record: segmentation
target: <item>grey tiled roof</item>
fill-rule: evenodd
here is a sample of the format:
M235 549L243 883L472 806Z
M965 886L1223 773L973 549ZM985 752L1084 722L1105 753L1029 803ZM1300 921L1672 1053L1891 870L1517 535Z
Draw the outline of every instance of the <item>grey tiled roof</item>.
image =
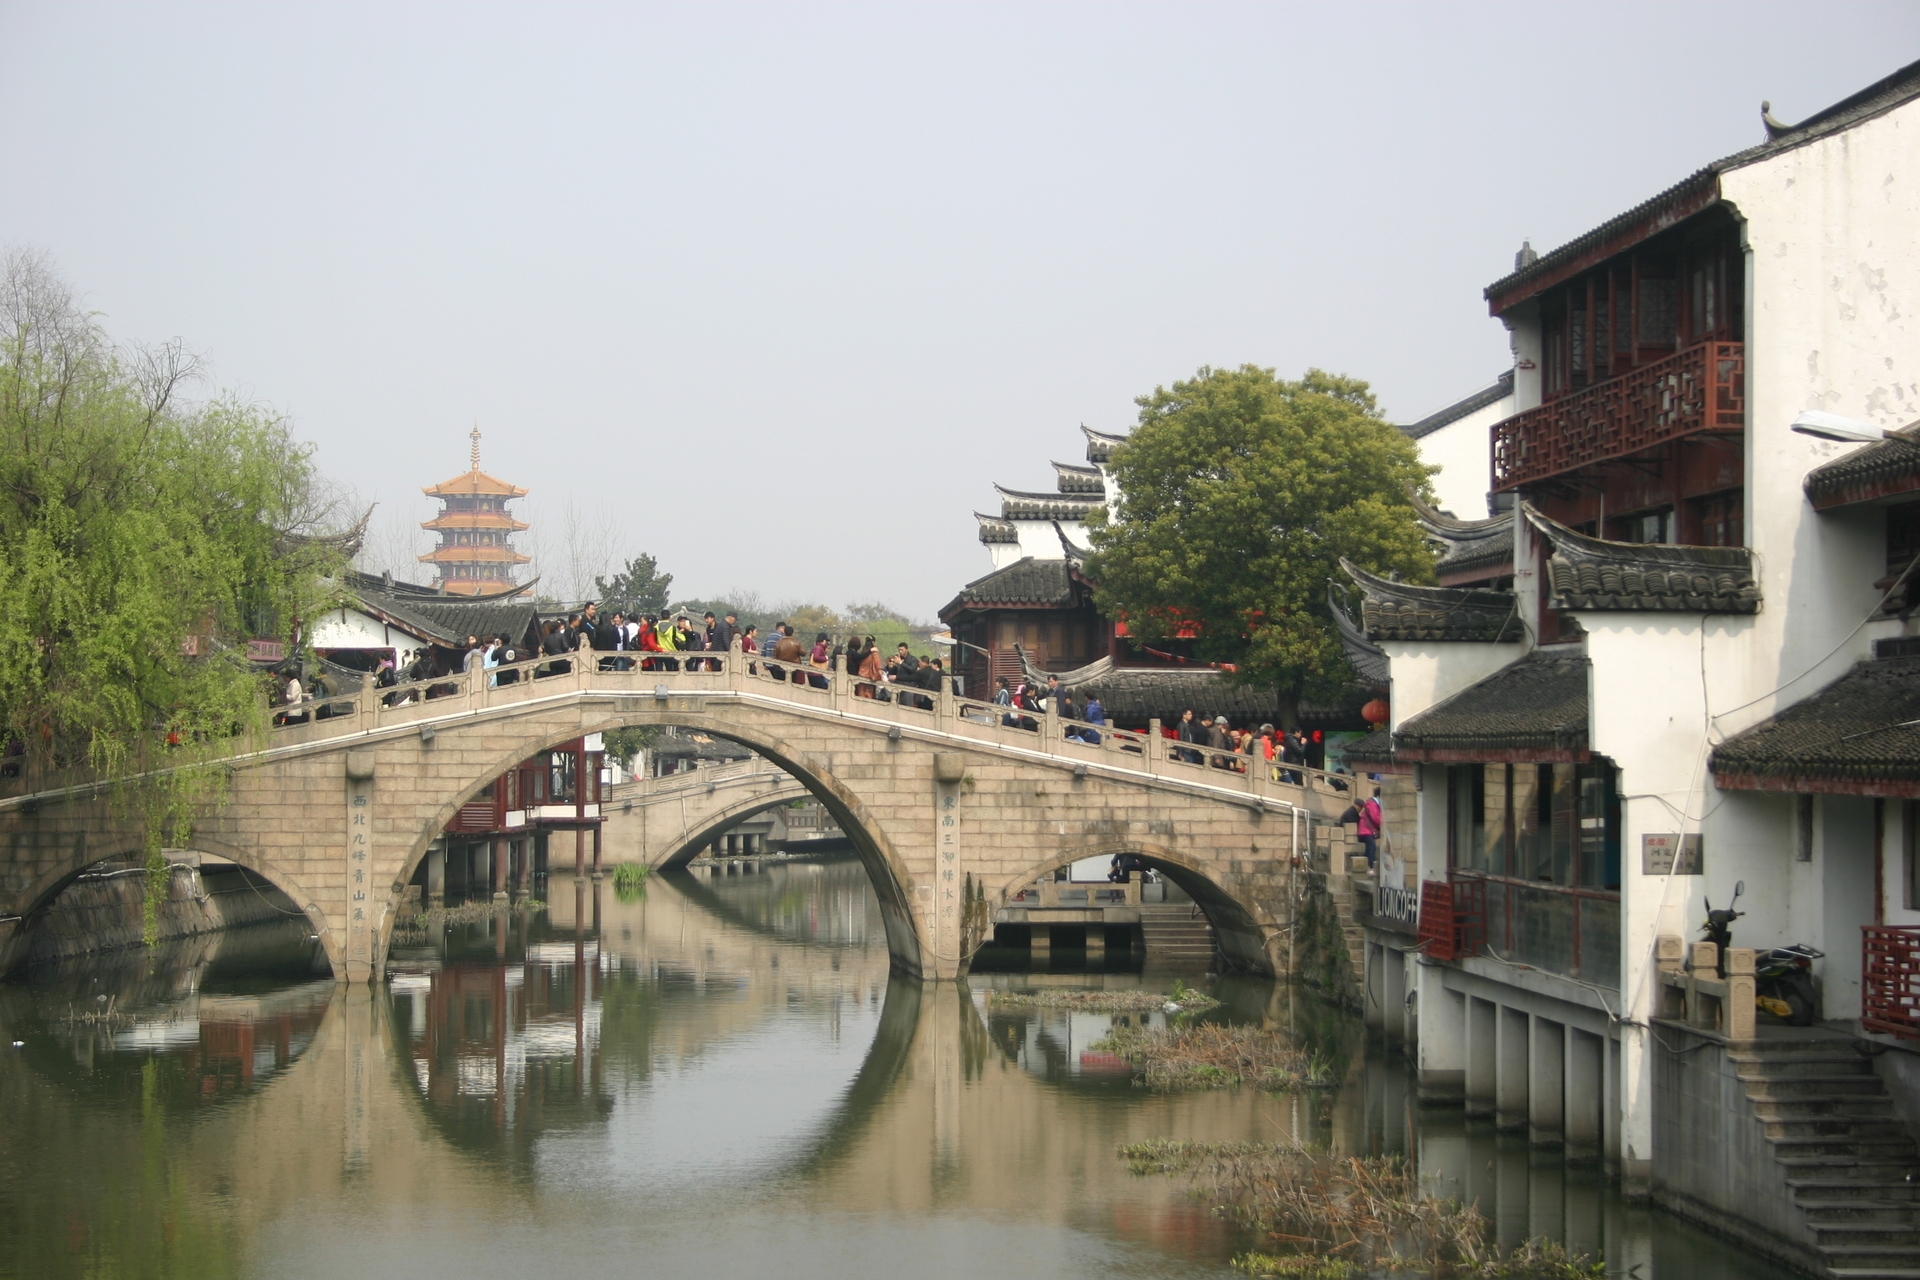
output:
M1805 790L1858 788L1870 795L1873 784L1920 783L1920 689L1920 657L1863 660L1835 682L1754 727L1733 736L1714 750L1710 764L1717 784L1723 788Z
M1394 734L1395 753L1399 760L1498 758L1577 758L1586 754L1589 717L1588 660L1583 654L1537 648L1521 659L1403 723Z
M1513 511L1484 520L1463 520L1430 508L1416 496L1412 500L1417 519L1433 541L1442 545L1442 554L1435 567L1436 574L1442 581L1511 575L1513 571L1514 528L1517 517Z
M1346 656L1361 680L1376 687L1385 688L1390 684L1390 663L1384 652L1368 638L1362 628L1350 618L1331 583L1329 589L1329 607Z
M1052 465L1056 473L1057 490L1062 493L1084 494L1105 497L1105 479L1097 466L1084 466L1053 461Z
M1081 429L1087 440L1086 458L1089 463L1103 463L1109 460L1114 447L1126 440L1126 435L1099 432L1082 424Z
M1020 653L1028 678L1043 687L1050 673L1078 699L1098 695L1109 722L1142 727L1156 716L1171 727L1188 708L1205 720L1226 714L1232 726L1254 728L1263 723L1281 723L1278 692L1233 681L1230 674L1211 667L1120 667L1105 657L1071 671L1049 673L1034 664L1023 648ZM1299 725L1311 729L1360 724L1359 707L1376 695L1372 688L1356 684L1335 702L1302 704L1298 707Z
M1392 733L1383 727L1374 730L1357 740L1349 743L1344 749L1344 757L1350 764L1386 764L1394 762Z
M1920 423L1915 424L1808 472L1803 487L1814 508L1822 510L1899 494L1920 492Z
M1409 437L1417 440L1496 402L1513 393L1514 375L1511 369L1500 375L1493 384L1417 422L1398 428Z
M1000 517L974 512L975 518L979 525L979 540L983 543L1014 543L1018 541L1018 535L1013 523Z
M467 635L503 635L518 644L536 617L536 607L530 599L481 598L474 601L447 595L399 595L363 589L356 593L362 605L370 611L394 620L395 624L433 642L448 646L462 645Z
M1711 163L1674 185L1486 287L1487 299L1542 278L1555 276L1636 223L1694 199L1716 197L1719 175L1847 129L1920 94L1920 63L1915 61L1759 144Z
M1103 505L1105 500L1103 494L1041 493L1009 489L996 485L996 490L1002 497L1002 518L1055 519L1081 520L1095 507Z
M1029 556L968 583L942 613L943 618L950 612L963 607L1029 605L1062 607L1076 603L1075 587L1065 560L1043 560Z
M1553 545L1548 567L1550 589L1556 606L1577 610L1730 613L1756 613L1761 599L1750 552L1747 548L1654 545L1611 542L1579 534L1523 505L1525 516Z
M1398 583L1373 575L1342 559L1342 567L1363 590L1362 621L1367 636L1374 641L1430 641L1517 642L1525 636L1513 592L1471 588L1441 588Z

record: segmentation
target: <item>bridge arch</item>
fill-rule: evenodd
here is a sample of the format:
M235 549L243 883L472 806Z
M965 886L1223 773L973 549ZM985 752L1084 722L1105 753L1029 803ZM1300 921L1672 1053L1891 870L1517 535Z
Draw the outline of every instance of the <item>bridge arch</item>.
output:
M585 735L638 726L686 727L746 747L788 774L824 805L848 838L875 888L895 968L916 974L927 968L921 942L913 921L909 892L913 879L902 856L854 790L833 774L828 761L805 751L773 733L699 711L650 705L623 710L592 708L598 714L570 727L531 736L479 768L415 837L390 888L374 942L375 971L383 971L399 900L432 842L483 787L530 756Z
M75 841L68 854L43 871L20 896L19 927L0 943L0 978L24 959L31 944L32 930L58 897L92 867L125 857L140 865L146 854L144 839L121 833L98 845L88 841ZM326 912L291 870L259 851L195 833L187 851L216 855L264 878L299 908L327 950L329 962L338 966L337 939Z
M745 797L710 814L680 837L677 844L660 857L649 856L648 864L651 869L662 870L684 866L717 837L734 825L773 809L788 806L798 797L791 788L781 788L774 794Z
M1004 906L1012 893L1082 859L1129 854L1139 857L1185 892L1207 917L1225 960L1239 969L1270 976L1281 970L1270 948L1281 926L1269 921L1266 912L1245 898L1242 888L1221 883L1216 864L1161 844L1122 837L1109 837L1057 852L999 884L995 901Z

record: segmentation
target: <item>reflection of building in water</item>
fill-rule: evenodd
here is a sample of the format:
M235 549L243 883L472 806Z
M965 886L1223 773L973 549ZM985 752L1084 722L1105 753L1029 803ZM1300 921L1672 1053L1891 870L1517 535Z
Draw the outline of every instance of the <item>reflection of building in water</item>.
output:
M533 755L490 782L462 806L430 847L415 871L413 881L427 905L539 895L555 858L578 874L601 867L603 811L601 802L609 782L601 733L570 740Z

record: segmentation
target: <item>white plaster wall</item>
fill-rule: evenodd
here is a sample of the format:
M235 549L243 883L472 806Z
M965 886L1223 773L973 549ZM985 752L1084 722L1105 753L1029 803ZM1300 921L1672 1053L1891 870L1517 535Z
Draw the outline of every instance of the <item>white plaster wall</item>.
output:
M1381 642L1381 647L1390 659L1391 684L1389 701L1392 729L1397 732L1406 720L1419 714L1520 658L1525 648L1517 643L1500 645L1457 642Z
M1800 488L1808 470L1857 446L1823 443L1788 430L1798 412L1812 407L1895 427L1920 418L1920 238L1913 233L1920 210L1920 105L1909 104L1855 128L1723 175L1721 192L1745 220L1749 282L1746 344L1748 537L1757 557L1764 603L1758 643L1743 655L1743 697L1760 700L1741 712L1717 705L1720 732L1730 734L1827 684L1869 649L1862 623L1879 598L1870 584L1885 571L1880 528L1871 516L1817 516Z
M310 645L317 649L349 648L368 649L417 646L421 642L415 637L355 609L338 608L313 621L310 630Z
M1431 479L1440 508L1468 521L1490 516L1487 499L1491 484L1491 426L1514 413L1514 398L1510 395L1422 437L1417 443L1423 463L1441 468Z
M1012 522L1019 539L1017 543L986 543L996 571L1029 556L1043 561L1064 559L1064 551L1052 520L1020 519ZM1082 521L1059 521L1060 528L1075 546L1085 548L1091 546L1087 528Z
M1905 825L1907 820L1904 802L1889 799L1884 806L1882 849L1882 921L1888 925L1905 926L1920 926L1920 910L1907 906L1907 869L1905 863Z

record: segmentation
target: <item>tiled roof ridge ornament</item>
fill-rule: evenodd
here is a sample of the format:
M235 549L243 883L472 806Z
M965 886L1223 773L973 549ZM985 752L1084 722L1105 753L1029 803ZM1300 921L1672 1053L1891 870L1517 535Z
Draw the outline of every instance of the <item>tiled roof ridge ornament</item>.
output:
M1065 559L1074 567L1083 563L1091 553L1091 549L1078 546L1069 539L1059 520L1053 520L1052 525L1061 544Z
M1336 582L1328 580L1328 603L1344 652L1359 678L1375 686L1384 687L1390 683L1390 666L1386 653L1367 636L1361 624L1352 618Z
M1771 105L1769 100L1763 100L1761 104L1761 116L1766 135L1768 141L1774 141L1790 132L1798 126L1783 123L1771 115Z
M1511 511L1481 520L1466 520L1434 507L1423 500L1417 491L1409 487L1408 498L1418 521L1436 537L1451 541L1461 538L1475 538L1493 535L1512 523L1513 515Z
M1424 586L1397 582L1365 570L1342 557L1340 567L1365 593L1362 609L1362 625L1367 638L1374 641L1454 641L1488 643L1519 643L1526 632L1518 614L1518 601L1513 591L1481 588Z
M1740 547L1621 543L1577 533L1523 502L1519 506L1529 524L1553 546L1548 566L1548 587L1559 607L1574 610L1680 612L1752 614L1758 611L1761 599L1750 549Z
M983 543L1018 543L1017 531L1011 521L999 516L977 512L973 513L979 525L979 540Z

